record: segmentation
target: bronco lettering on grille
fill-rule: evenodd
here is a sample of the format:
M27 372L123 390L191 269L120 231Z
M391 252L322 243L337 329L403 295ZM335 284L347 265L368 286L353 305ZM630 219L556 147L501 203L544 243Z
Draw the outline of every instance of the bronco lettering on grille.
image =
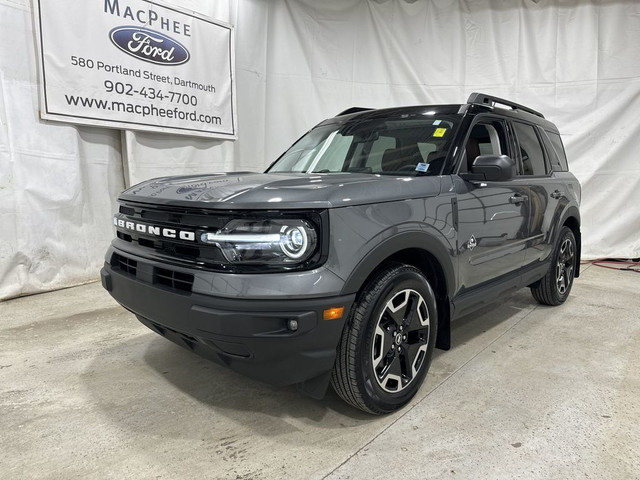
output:
M116 216L113 219L114 226L127 230L148 235L195 242L196 238L195 232L171 228L154 226L125 220Z

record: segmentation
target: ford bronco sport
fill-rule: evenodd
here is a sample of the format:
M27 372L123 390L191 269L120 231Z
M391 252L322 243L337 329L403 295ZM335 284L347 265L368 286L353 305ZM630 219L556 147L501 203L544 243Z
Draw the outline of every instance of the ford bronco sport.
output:
M117 235L107 253L101 275L104 288L147 327L178 344L245 375L277 385L296 384L301 391L320 399L331 382L338 395L355 407L376 414L391 412L405 405L417 392L429 368L434 347L449 349L451 321L522 287L529 287L536 301L553 306L565 302L580 268L580 184L568 170L564 147L556 126L534 110L500 98L474 93L465 104L374 109L352 108L310 130L263 173L244 172L160 178L144 182L123 192L113 221Z

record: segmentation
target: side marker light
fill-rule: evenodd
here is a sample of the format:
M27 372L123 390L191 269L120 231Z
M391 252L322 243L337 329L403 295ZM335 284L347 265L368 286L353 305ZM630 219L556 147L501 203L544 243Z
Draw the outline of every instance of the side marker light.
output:
M344 311L344 307L334 307L336 308L331 308L323 310L323 320L336 320L342 318Z

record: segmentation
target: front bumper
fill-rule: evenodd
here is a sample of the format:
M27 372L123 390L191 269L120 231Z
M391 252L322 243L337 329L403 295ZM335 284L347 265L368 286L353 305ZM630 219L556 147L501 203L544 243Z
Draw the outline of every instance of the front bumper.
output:
M316 385L301 389L314 396L321 396L328 383L328 375L334 364L337 347L347 315L355 299L355 295L314 298L264 299L232 298L185 291L154 282L156 265L137 258L136 271L125 271L106 262L101 272L102 284L117 301L136 315L143 324L168 339L196 353L245 375L274 385L313 384L313 379L322 378L320 388ZM344 306L344 316L338 320L323 320L323 311L328 308ZM297 321L297 329L293 332L289 326L291 320Z

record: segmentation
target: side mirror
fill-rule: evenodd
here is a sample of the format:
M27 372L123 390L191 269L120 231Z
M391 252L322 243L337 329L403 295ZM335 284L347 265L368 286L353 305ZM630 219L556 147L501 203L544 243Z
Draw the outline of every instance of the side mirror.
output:
M512 179L515 175L516 164L513 159L506 155L481 155L476 158L473 163L470 174L463 174L462 178L466 180L487 181L506 181Z

